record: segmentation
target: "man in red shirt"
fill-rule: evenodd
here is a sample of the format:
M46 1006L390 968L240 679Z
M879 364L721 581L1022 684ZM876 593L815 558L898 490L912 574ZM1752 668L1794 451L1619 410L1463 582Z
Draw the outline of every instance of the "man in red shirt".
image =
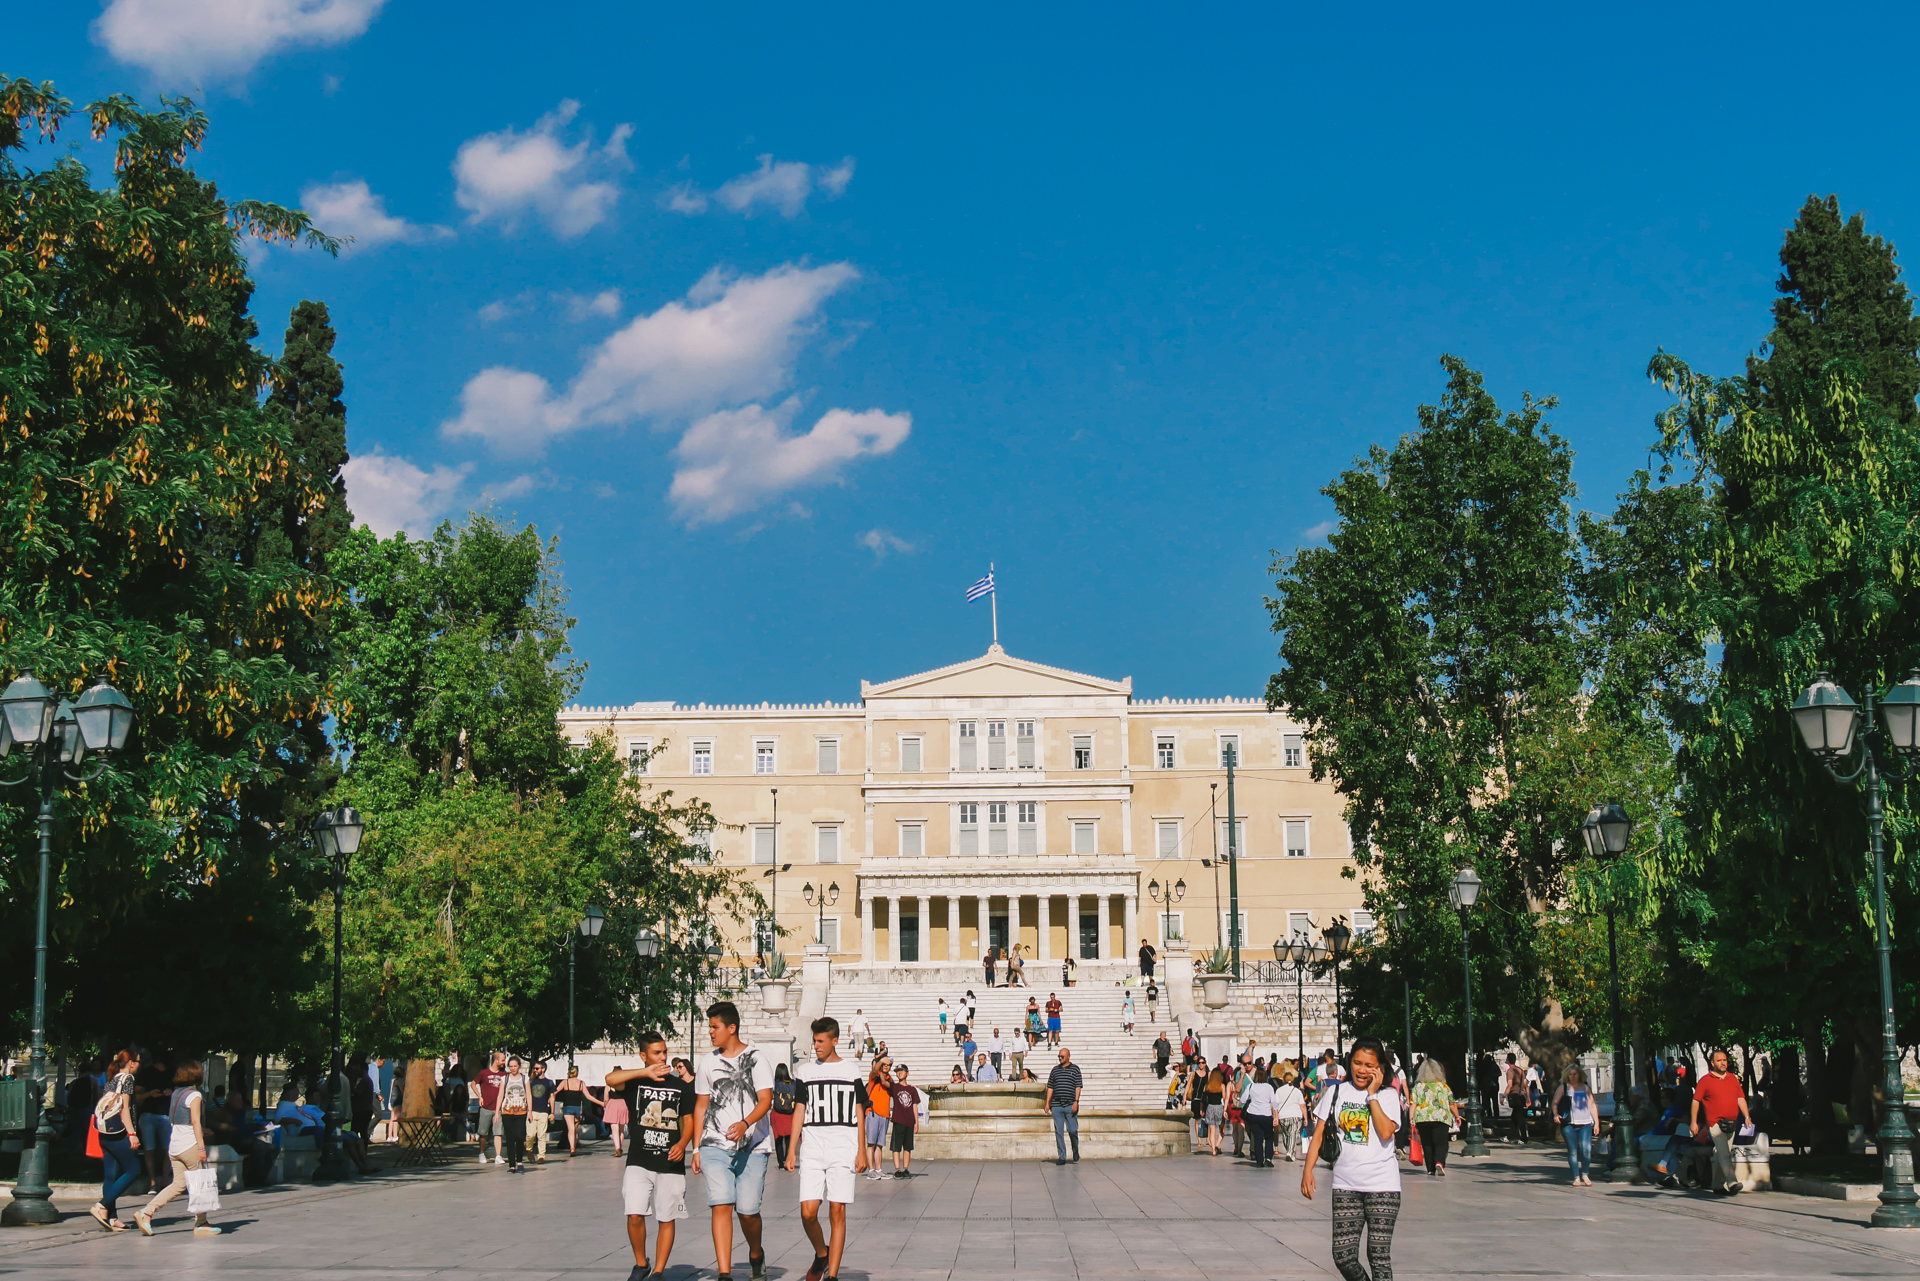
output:
M1710 1140L1712 1145L1713 1187L1717 1193L1729 1195L1740 1192L1741 1187L1734 1170L1731 1148L1736 1130L1741 1123L1752 1124L1747 1099L1739 1079L1730 1072L1730 1058L1725 1050L1714 1050L1709 1057L1709 1073L1696 1084L1691 1111L1692 1133L1696 1140Z
M486 1146L488 1135L493 1137L495 1164L503 1164L502 1154L503 1128L499 1113L501 1087L505 1077L504 1071L505 1055L497 1052L492 1056L490 1066L475 1073L474 1083L479 1095L480 1107L478 1133L480 1150L479 1161L484 1165L487 1161Z

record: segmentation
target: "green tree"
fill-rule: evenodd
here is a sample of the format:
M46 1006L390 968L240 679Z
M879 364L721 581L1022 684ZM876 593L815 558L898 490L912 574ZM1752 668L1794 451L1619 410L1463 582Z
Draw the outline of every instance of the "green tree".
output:
M127 754L96 782L68 787L57 801L63 835L54 891L54 1037L84 1044L138 1037L195 1048L284 1043L300 1034L299 990L310 943L297 899L310 890L302 836L284 823L322 784L313 755L290 742L290 727L325 708L323 675L304 640L322 627L332 586L307 566L240 555L247 513L297 476L288 433L258 402L272 364L254 345L242 234L334 247L297 213L254 202L229 202L185 165L206 136L207 120L187 100L165 99L157 112L117 96L85 108L95 138L117 137L115 179L102 189L71 155L36 170L25 163L35 135L49 143L74 114L49 83L0 82L0 516L0 667L8 678L25 667L68 695L106 675L132 698L137 718ZM0 1002L26 1010L34 862L0 863ZM196 944L192 998L124 1001L126 976L147 970L159 939ZM32 848L22 793L7 792L2 820L12 849ZM318 511L324 495L296 489L289 501Z

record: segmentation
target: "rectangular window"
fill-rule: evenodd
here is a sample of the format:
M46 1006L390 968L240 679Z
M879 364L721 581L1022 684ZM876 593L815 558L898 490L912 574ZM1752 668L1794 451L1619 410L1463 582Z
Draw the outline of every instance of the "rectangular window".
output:
M1017 723L1016 744L1017 753L1016 762L1019 769L1036 769L1035 723L1031 721L1022 721Z
M993 721L988 723L988 768L993 771L1007 768L1006 722Z
M1072 852L1076 854L1092 854L1096 852L1096 822L1089 820L1077 820L1072 823Z
M989 803L989 842L988 851L990 856L1005 856L1008 852L1007 804L1003 802Z
M1364 909L1355 909L1351 915L1351 927L1356 938L1361 939L1370 939L1375 933L1377 926L1376 918L1372 912Z
M831 952L838 952L840 948L840 919L836 916L828 916L822 920L816 916L815 921L817 942L824 943Z
M1184 939L1184 913L1180 911L1167 912L1162 911L1155 914L1158 925L1160 941L1163 945L1167 942Z
M833 739L822 739L817 742L818 756L818 772L822 774L834 774L838 773L839 753L839 742Z
M649 740L634 740L629 743L629 770L633 776L645 776L648 772L648 763L651 749Z
M711 830L697 830L689 833L688 844L695 851L693 856L696 862L711 863L713 859L713 834Z
M755 923L754 929L755 951L758 956L767 956L778 950L778 939L773 920L766 918L760 918Z
M924 853L924 826L919 824L901 824L900 829L900 852L903 857L921 857Z
M777 837L776 829L770 825L763 825L752 828L753 861L758 864L772 865L776 860Z
M959 748L957 769L963 771L974 771L978 769L977 739L977 722L965 721L958 724L958 742Z
M903 737L900 741L900 752L901 768L903 772L922 772L922 750L923 740L918 737Z
M1286 856L1300 858L1307 857L1309 852L1308 837L1308 821L1304 819L1289 819L1284 822Z
M1236 733L1219 735L1220 765L1222 769L1228 765L1230 756L1233 765L1237 768L1243 764L1240 754L1240 736Z
M773 740L755 740L755 775L771 775L775 773L775 745Z
M1093 739L1091 735L1077 735L1072 738L1073 768L1077 770L1086 770L1093 768Z
M840 835L841 829L837 826L821 826L816 829L817 835L817 861L821 863L838 863L840 859Z
M1289 911L1287 917L1288 939L1298 936L1313 938L1313 930L1310 912L1300 911Z
M1231 947L1235 944L1231 922L1232 913L1223 911L1220 915L1222 946ZM1243 950L1248 946L1246 934L1247 926L1247 913L1243 910L1239 915L1239 944Z
M1245 818L1236 816L1234 824L1234 841L1231 851L1229 847L1227 824L1225 819L1219 819L1217 831L1219 855L1223 860L1231 854L1237 858L1244 858L1249 855Z
M1283 734L1283 766L1287 768L1301 768L1305 766L1303 734Z
M1033 802L1022 802L1017 804L1018 838L1018 854L1029 855L1037 854L1037 804Z
M711 741L696 741L691 744L692 758L691 774L698 776L712 775L713 771L713 745Z
M959 807L959 852L961 857L977 857L979 853L979 824L978 805L974 803L961 803Z
M1180 842L1180 824L1178 820L1163 820L1156 823L1157 841L1157 857L1164 859L1179 858Z
M1166 770L1175 769L1175 740L1173 736L1158 736L1156 740L1156 768Z

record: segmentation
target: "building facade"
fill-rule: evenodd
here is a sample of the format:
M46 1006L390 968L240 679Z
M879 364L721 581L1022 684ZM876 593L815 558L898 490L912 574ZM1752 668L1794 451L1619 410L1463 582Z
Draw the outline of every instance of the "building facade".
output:
M1337 792L1309 775L1300 728L1258 699L1135 702L1130 679L1115 681L1012 658L996 645L978 659L878 684L861 683L861 701L847 704L720 706L655 703L567 709L562 730L578 742L605 731L651 783L706 800L715 812L714 858L739 868L770 896L782 933L778 950L793 958L819 935L839 966L936 970L977 969L985 948L1023 944L1030 963L1074 959L1103 969L1130 962L1142 939L1183 938L1198 950L1230 942L1226 752L1236 752L1233 786L1243 952L1248 960L1271 958L1273 941L1303 930L1315 937L1338 916L1360 930L1370 927ZM725 938L728 952L750 958L756 951L748 925Z

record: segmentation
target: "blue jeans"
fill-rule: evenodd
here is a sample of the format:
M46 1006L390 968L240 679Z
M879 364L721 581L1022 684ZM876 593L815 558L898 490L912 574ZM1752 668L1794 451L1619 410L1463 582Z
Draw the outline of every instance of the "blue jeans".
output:
M1071 1106L1062 1105L1051 1107L1055 1133L1057 1154L1062 1163L1068 1159L1068 1141L1071 1140L1073 1161L1079 1160L1078 1131L1078 1118Z
M103 1157L103 1187L101 1202L110 1217L116 1217L116 1199L141 1174L139 1162L133 1151L129 1138L124 1135L114 1136L101 1135L100 1141Z
M138 1117L138 1130L143 1147L148 1150L164 1154L168 1153L172 1127L169 1117L164 1113L144 1113Z
M1568 1154L1570 1168L1575 1178L1589 1177L1590 1171L1594 1124L1568 1124L1563 1127Z

